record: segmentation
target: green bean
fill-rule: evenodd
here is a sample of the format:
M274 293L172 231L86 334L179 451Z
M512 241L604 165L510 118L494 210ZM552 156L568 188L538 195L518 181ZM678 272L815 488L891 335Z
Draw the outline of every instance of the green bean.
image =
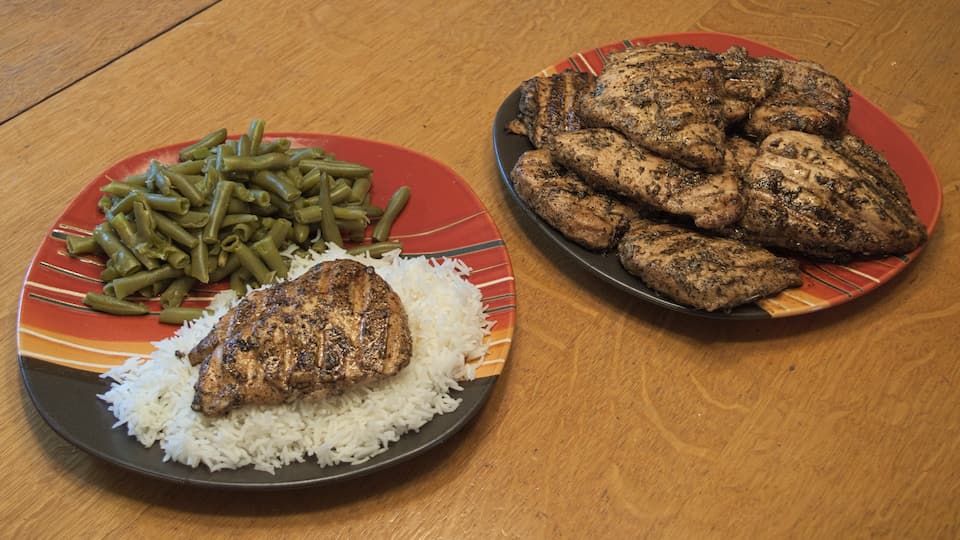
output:
M277 246L269 235L253 244L253 248L270 269L276 273L280 278L286 278L288 273L288 267L279 252Z
M111 226L108 222L103 222L93 229L93 237L102 250L105 252L113 263L117 271L124 277L141 268L141 264L135 256L128 248L123 245Z
M342 231L346 231L352 233L360 232L361 233L365 232L368 222L352 220L347 220L339 219L335 222L337 222L338 228Z
M160 195L153 193L146 193L144 196L148 205L154 209L179 215L182 215L189 211L190 205L189 201L185 197L167 196ZM143 193L141 192L133 192L136 193Z
M258 223L237 223L232 226L231 234L235 235L245 242L249 241L255 231L259 225Z
M238 298L242 297L247 293L247 289L249 282L252 278L251 272L242 266L230 274L229 284L231 289L234 291Z
M368 217L373 218L381 217L384 213L383 209L375 205L369 204L361 206L365 212Z
M326 181L320 181L320 206L322 210L320 228L323 238L329 242L332 242L342 248L344 244L339 229L336 224L333 209L333 204L330 197L330 183Z
M149 313L149 309L144 304L126 301L114 297L92 292L87 292L83 298L83 303L89 307L97 311L118 315L144 315Z
M320 222L322 218L322 208L319 206L306 206L302 208L294 209L292 213L296 222L303 224L307 224Z
M171 191L171 186L168 179L163 175L161 174L160 169L161 164L155 160L151 160L150 164L147 171L146 188L150 191L157 191L162 195L168 196Z
M243 134L238 138L237 143L237 156L242 157L250 156L252 154L251 150L251 146L252 148L250 136L247 134Z
M309 239L310 235L310 228L308 225L300 223L294 223L292 230L292 237L293 241L297 244L303 244Z
M198 241L196 237L188 232L177 222L167 217L161 213L154 213L153 218L159 231L177 243L191 249L193 249Z
M205 315L210 312L199 308L188 308L176 306L161 309L159 319L162 324L180 324L197 319Z
M124 178L123 183L129 185L133 187L139 187L143 188L146 187L147 176L145 172L140 174L130 175Z
M108 221L122 242L134 255L141 264L148 270L154 269L159 266L159 262L154 258L147 254L144 248L147 243L138 242L137 233L132 225L124 213L118 213L110 218Z
M160 174L168 179L173 188L189 201L192 206L202 206L204 203L204 198L193 183L189 181L186 177L165 167L160 167Z
M98 209L105 214L109 214L112 208L115 203L115 198L108 195L104 195L99 198L97 204Z
M261 259L248 246L235 236L229 236L221 245L225 251L236 254L242 267L246 268L260 284L266 284L272 282L276 273L269 270Z
M382 242L387 240L391 228L395 220L406 204L410 195L410 189L406 186L402 186L394 192L383 215L375 227L372 236L375 241Z
M114 181L102 187L101 186L101 191L110 195L121 197L128 195L135 189L135 186L121 182Z
M209 214L209 220L203 230L202 236L202 240L207 243L212 243L217 241L219 228L224 217L227 213L228 207L235 186L235 182L223 180L217 184L212 197Z
M167 165L167 169L182 175L195 175L203 173L205 164L205 160L200 159L194 160L180 162Z
M121 277L115 266L108 261L103 270L100 274L100 279L105 282L110 282L114 279Z
M139 290L149 286L159 281L180 277L184 272L180 269L176 269L169 265L165 265L156 269L139 272L135 274L123 276L112 281L115 297L122 299Z
M334 206L333 210L335 218L350 221L357 221L369 223L369 220L364 209L357 207L350 207Z
M240 261L234 254L230 254L223 252L222 254L228 255L223 264L219 265L209 273L209 283L217 282L227 277L233 273L239 268L241 267Z
M227 209L227 214L237 214L250 213L251 208L250 204L235 198L231 198L228 202ZM237 181L233 183L238 184Z
M195 244L191 250L190 259L190 267L187 272L188 276L203 283L209 283L210 278L209 273L208 259L209 255L207 244L203 240L201 232L195 239Z
M395 241L386 241L382 242L376 242L371 244L356 246L347 250L347 253L354 255L366 254L371 257L378 258L390 251L402 248L402 243Z
M191 276L182 276L172 280L160 295L160 303L163 308L179 307L197 281L197 279Z
M316 186L318 186L320 181L328 181L328 175L316 169L314 169L303 176L299 189L306 194L308 192L313 193Z
M172 220L184 228L203 228L209 221L209 207L208 207L197 210L191 210L182 215L175 215Z
M244 170L250 171L286 169L290 166L290 158L286 154L274 152L251 157L238 156L226 157L223 158L223 170L228 172Z
M283 180L281 176L271 171L259 171L253 176L252 183L278 196L285 201L289 202L297 198L301 195L301 191L292 185Z
M371 181L370 177L360 177L355 180L351 189L349 200L353 202L361 202L368 193L371 186Z
M303 176L299 169L300 168L296 166L292 166L283 172L286 177L295 188L300 189L303 183Z
M221 228L229 227L237 224L244 223L248 224L251 223L259 223L260 219L258 216L251 214L226 214L221 223Z
M258 148L257 152L260 154L275 152L286 152L289 150L291 143L289 139L284 138L280 138L270 141L261 143Z
M303 148L293 149L288 152L292 162L295 166L299 165L299 162L304 159L318 159L324 157L324 151L322 148L312 147Z
M347 200L348 200L352 191L349 185L344 182L339 182L334 184L331 188L330 196L332 204L338 204Z
M73 235L66 235L66 244L68 253L73 256L97 253L101 251L99 246L96 242L93 237L88 237Z
M283 218L275 220L271 226L268 234L273 240L278 249L284 249L288 243L288 239L292 233L292 222Z
M370 175L372 169L356 163L341 161L336 161L321 159L303 159L298 163L302 170L318 169L333 176L339 177L356 178Z
M262 141L262 138L265 126L265 121L261 119L255 119L250 122L247 134L250 141L250 148L258 153L259 148Z
M144 201L134 201L133 206L134 216L134 220L136 227L136 244L151 242L155 237L156 233L156 222L153 212Z
M200 308L170 307L162 309L159 315L159 322L166 324L170 324L179 325L187 321L198 319L211 312Z
M248 191L251 197L251 201L248 201L261 208L267 208L270 204L270 195L267 191L259 189L249 189Z
M213 132L194 143L186 147L182 148L179 152L179 157L180 161L187 161L193 159L202 158L202 156L198 156L197 152L202 149L208 152L212 148L224 142L227 135L227 131L225 127ZM206 155L202 151L201 154Z

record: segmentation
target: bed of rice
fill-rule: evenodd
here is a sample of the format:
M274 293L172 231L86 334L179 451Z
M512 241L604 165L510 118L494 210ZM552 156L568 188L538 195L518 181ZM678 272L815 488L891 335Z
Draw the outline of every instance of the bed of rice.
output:
M314 459L319 466L361 463L382 452L405 433L417 430L436 415L455 411L460 402L449 393L460 388L458 379L473 379L473 369L464 361L484 356L483 339L491 326L484 316L480 290L464 279L470 270L458 259L399 258L394 252L379 259L351 256L333 245L321 255L312 252L293 261L290 277L296 277L318 262L347 257L374 267L400 297L408 316L413 342L412 361L397 376L317 402L302 401L282 406L247 406L232 411L224 418L209 418L190 409L199 366L191 366L184 355L209 332L219 317L237 301L232 291L221 292L213 302L214 314L181 327L174 336L157 342L148 362L133 358L103 375L113 380L110 389L100 396L117 419L114 428L126 427L126 431L146 447L159 443L165 458L197 468L201 463L212 471L249 466L269 472L291 463Z

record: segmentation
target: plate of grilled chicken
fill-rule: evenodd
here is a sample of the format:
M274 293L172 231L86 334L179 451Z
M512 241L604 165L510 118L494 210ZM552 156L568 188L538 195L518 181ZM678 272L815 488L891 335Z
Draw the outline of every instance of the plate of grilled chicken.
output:
M914 141L891 118L823 66L738 36L712 33L683 33L634 38L576 53L522 81L500 106L493 129L495 154L505 187L552 244L607 282L649 302L684 313L708 317L752 319L801 315L848 302L891 280L918 256L936 225L941 206L941 188L934 169Z

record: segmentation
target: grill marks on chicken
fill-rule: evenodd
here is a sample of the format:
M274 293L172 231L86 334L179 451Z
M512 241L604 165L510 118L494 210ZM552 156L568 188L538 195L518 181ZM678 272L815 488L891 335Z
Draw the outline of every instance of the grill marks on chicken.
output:
M760 140L777 131L794 130L831 137L839 136L844 130L850 107L849 100L850 93L842 81L830 74L820 65L810 61L796 61L774 58L761 58L762 63L779 66L782 73L778 84L766 99L761 102L751 113L744 126L745 133Z
M596 191L586 184L578 177L554 163L546 149L528 151L521 155L511 172L510 176L518 197L545 221L571 240L589 249L601 251L613 248L636 211L607 195Z
M599 190L613 192L629 200L667 212L691 217L697 226L709 229L719 228L735 222L743 211L738 177L731 171L713 174L692 170L642 149L615 131L601 128L575 131L556 135L551 146L551 155L555 161L576 173L588 183Z
M610 127L622 133L633 142L689 167L712 172L719 172L723 166L724 121L723 104L720 95L723 74L721 63L716 55L703 49L666 43L656 44L610 53L603 71L597 78L595 91L584 96L581 102L580 114L585 125L593 127Z
M250 293L220 319L213 329L188 355L191 364L201 364L192 407L208 416L222 416L234 408L249 404L280 404L299 399L317 399L340 392L347 387L395 375L410 362L412 343L406 314L398 296L372 269L350 259L320 263L296 279Z
M786 288L800 286L802 282L798 263L794 260L776 256L764 249L727 239L708 236L674 225L654 222L638 218L632 222L619 245L619 258L625 269L638 277L650 287L684 304L710 311L728 309L778 292Z
M507 127L511 132L527 136L535 148L543 147L554 134L580 129L581 124L578 112L580 98L594 89L595 78L592 74L567 71L546 77L535 77L522 82L520 89L519 117Z
M768 136L763 142L744 179L746 206L744 214L736 229L743 238L766 245L780 247L809 256L837 260L845 260L855 257L873 257L910 252L926 241L926 229L918 220L900 181L882 158L852 134L838 140L828 140L818 136L796 131L784 131Z
M720 56L724 72L722 87L724 120L729 125L742 121L755 107L767 97L780 81L782 71L780 64L749 56L743 47L733 46Z
M523 155L510 175L519 196L528 206L570 239L594 250L618 249L622 265L652 288L682 303L708 310L725 309L801 284L796 262L775 256L756 245L788 250L800 255L837 261L900 254L914 250L926 240L926 231L912 208L903 184L880 153L846 130L850 92L841 81L813 62L751 57L743 47L732 47L722 54L673 43L655 43L608 54L603 71L596 77L571 73L523 82L520 120L514 121L514 130L527 134L540 150ZM661 222L680 215L726 238L703 235L678 226L635 219L626 235L620 235L633 216L651 217L659 211ZM567 96L581 92L575 100L552 98L559 105L549 106L550 96ZM570 83L580 76L591 82L580 87Z

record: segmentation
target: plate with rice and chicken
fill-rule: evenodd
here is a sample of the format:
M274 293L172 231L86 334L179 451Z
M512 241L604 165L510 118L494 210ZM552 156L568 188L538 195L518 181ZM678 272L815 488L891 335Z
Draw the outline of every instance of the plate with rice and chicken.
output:
M392 221L387 238L374 231L379 213L359 232L338 220L343 245L324 240L321 222L303 218L305 242L280 245L284 276L279 277L271 264L261 283L243 262L234 266L247 279L237 291L226 280L204 282L196 277L217 277L217 247L236 225L221 225L220 238L208 244L209 270L185 262L179 275L192 281L178 308L166 309L164 290L178 279L167 276L158 286L120 294L124 278L104 279L122 259L103 251L77 255L68 244L90 237L109 247L108 234L97 228L106 218L97 208L105 188L158 167L175 179L178 169L165 169L156 163L176 163L187 144L172 145L129 157L105 170L68 206L41 245L26 276L20 301L18 341L21 370L28 393L44 420L69 442L112 463L152 477L199 486L247 489L276 489L311 486L371 473L418 455L449 439L478 413L506 364L516 315L513 276L505 245L484 206L458 174L431 158L394 145L342 136L295 133L263 134L263 141L284 140L291 156L300 148L324 149L328 161L316 165L348 174L348 163L361 163L373 172L368 198L352 206L390 210L392 196L402 187L410 189L404 208ZM310 214L307 188L301 196L250 210L262 220L269 215L279 222L276 206L290 210L290 222ZM160 324L162 314L179 310L194 313L183 325ZM131 231L140 232L155 221L140 214ZM145 249L133 254L145 265L155 252ZM322 197L337 186L332 172ZM133 309L136 317L104 312ZM227 265L236 251L218 254ZM352 216L349 202L336 215ZM230 172L222 180L240 182L239 176ZM214 160L205 150L192 157ZM203 190L203 179L187 179ZM114 211L126 195L114 197Z

